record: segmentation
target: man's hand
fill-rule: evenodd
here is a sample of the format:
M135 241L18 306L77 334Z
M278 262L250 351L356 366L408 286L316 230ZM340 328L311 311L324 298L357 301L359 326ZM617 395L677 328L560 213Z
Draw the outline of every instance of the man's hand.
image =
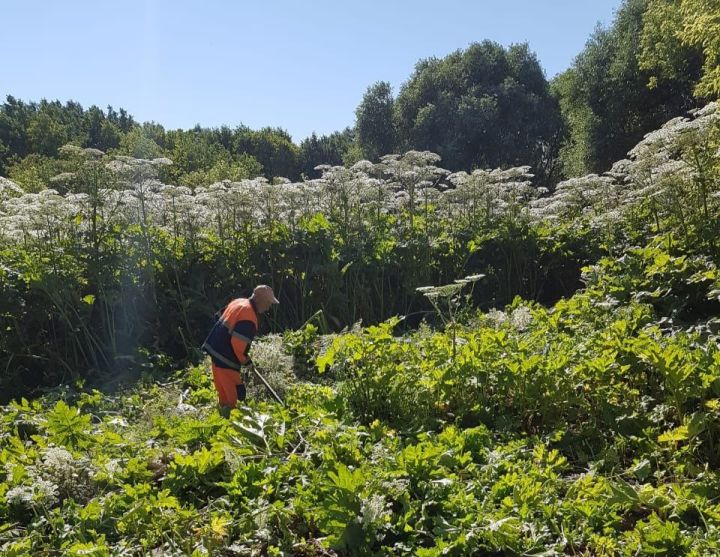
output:
M253 367L253 363L251 357L247 357L245 362L241 364L241 368L240 372L244 382L247 382L251 373L251 368ZM238 393L239 396L239 390Z

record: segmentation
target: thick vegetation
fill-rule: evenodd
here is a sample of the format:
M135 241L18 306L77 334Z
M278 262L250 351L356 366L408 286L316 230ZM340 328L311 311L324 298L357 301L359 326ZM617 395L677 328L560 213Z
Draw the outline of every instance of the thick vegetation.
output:
M531 185L527 167L500 171L451 174L436 165L439 157L427 152L384 157L377 165L364 160L350 168L325 166L320 179L293 183L255 179L194 188L166 185L155 178L171 164L168 159L139 160L70 147L62 149L71 171L54 178L53 189L22 195L8 189L0 210L0 285L0 319L5 333L0 340L0 380L5 396L81 374L116 374L143 360L142 352L165 353L176 359L194 359L212 314L232 295L242 294L258 282L271 282L283 303L271 325L277 329L299 326L322 309L328 325L337 329L360 320L376 322L396 314L415 314L415 322L431 308L414 289L429 283L442 283L483 268L489 279L478 301L486 306L508 303L516 294L549 302L576 289L581 264L588 261L587 229L550 228L531 214L527 201L539 194Z
M283 130L205 129L167 131L155 123L137 124L126 112L9 98L0 109L0 174L0 230L0 468L0 555L153 555L444 556L448 555L703 556L720 553L720 104L683 112L719 91L716 0L627 0L611 28L598 30L570 69L549 84L528 47L479 43L440 60L423 60L395 99L387 83L372 85L358 109L356 129L294 144ZM250 376L249 402L223 419L199 345L216 309L261 281L272 284L282 304L264 323L262 333L251 354L287 404L274 403Z
M258 344L255 357L287 399L287 407L263 401L256 387L250 403L223 420L214 408L214 392L203 366L182 371L169 383L147 383L115 395L63 389L34 401L15 402L3 408L0 442L0 543L4 554L130 555L146 553L212 555L532 555L708 555L720 552L720 514L717 446L720 441L720 352L716 334L720 286L716 229L720 207L720 113L713 103L688 119L675 119L649 136L609 173L560 183L554 194L533 199L520 170L449 175L446 193L427 185L408 190L421 172L445 177L429 154L412 153L346 169L325 169L321 191L338 196L326 207L315 197L304 233L327 233L329 226L346 242L356 231L357 220L377 218L376 228L401 222L419 234L442 220L459 227L464 220L498 219L496 227L522 226L556 239L588 230L607 255L584 269L585 289L546 308L517 298L502 311L475 312L467 302L497 279L479 275L418 291L438 315L437 323L397 337L398 318L322 340L313 324L285 335L282 350L277 339ZM82 197L49 192L27 199L7 183L3 234L15 245L44 246L48 270L66 265L64 239L100 236L99 245L121 241L120 230L136 235L137 246L163 237L168 247L235 237L223 231L193 230L191 216L217 195L214 210L234 214L230 200L247 185L221 185L194 194L168 186L153 191L144 180L129 189L103 192L93 230L92 189ZM47 228L7 213L7 207L32 201L60 208L71 202L81 206ZM107 161L101 154L84 152L78 175L115 176L112 167L146 173L163 162ZM405 187L390 209L383 203L361 205L349 188L382 196L389 184L372 174L393 171ZM264 192L256 211L276 188L286 200L299 188L311 196L313 184L252 184ZM265 223L291 232L305 217L269 220ZM160 274L163 269L150 259L146 272ZM97 297L82 301L91 313Z
M6 524L1 534L6 555L34 554L49 550L71 555L134 554L158 549L164 554L290 555L373 554L416 555L521 554L620 555L709 555L720 549L716 448L720 433L720 351L697 332L664 331L654 324L652 307L637 302L603 306L602 280L596 287L548 310L519 304L448 332L421 331L403 340L391 337L391 323L339 338L320 364L331 360L340 388L294 384L289 390L287 407L258 402L234 412L227 422L211 407L214 393L202 368L183 372L173 384L156 385L112 398L95 393L10 405L3 413L2 461L5 471L0 512Z
M0 339L0 380L5 398L32 388L86 375L116 377L147 362L144 354L166 353L177 361L195 359L210 316L229 296L260 281L272 282L284 304L271 325L277 328L298 327L322 309L328 325L339 328L361 319L370 324L394 315L407 315L411 325L432 308L415 290L418 286L448 283L455 278L480 272L488 275L474 297L481 307L503 306L517 296L549 303L577 289L580 267L655 233L672 230L683 244L715 254L713 104L697 118L676 120L650 136L605 176L590 175L560 183L552 196L532 186L527 168L451 173L437 166L438 157L424 151L384 157L380 163L360 162L351 167L322 167L320 179L293 183L256 179L195 188L162 184L156 177L172 164L166 159L134 159L70 146L62 149L68 171L53 178L53 189L27 194L5 181L0 208L0 285L0 318L5 333Z

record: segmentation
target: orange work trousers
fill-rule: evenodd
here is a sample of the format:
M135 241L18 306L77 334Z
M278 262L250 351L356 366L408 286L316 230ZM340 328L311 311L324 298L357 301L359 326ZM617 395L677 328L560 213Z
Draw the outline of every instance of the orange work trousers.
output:
M237 371L231 369L219 367L212 363L213 382L218 393L219 400L219 404L224 407L234 408L237 404L238 400L244 401L246 396L246 388L241 374Z

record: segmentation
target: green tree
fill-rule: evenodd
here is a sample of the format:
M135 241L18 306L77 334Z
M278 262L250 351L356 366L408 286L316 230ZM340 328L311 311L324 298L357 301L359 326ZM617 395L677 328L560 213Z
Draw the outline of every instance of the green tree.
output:
M7 95L6 100L0 108L0 144L2 147L0 150L0 173L5 174L10 163L13 157L21 157L27 155L27 125L30 118L30 108L24 103L9 95Z
M652 89L648 87L651 75L640 67L638 60L638 47L643 29L643 19L649 0L626 0L618 11L612 26L608 29L598 28L568 70L554 80L553 89L559 101L564 121L569 130L569 136L562 148L560 156L564 173L569 176L605 171L616 161L625 157L627 152L648 132L659 127L662 123L694 106L692 88L698 77L699 68L689 64L686 72L658 82Z
M317 165L327 164L333 166L344 164L344 157L353 144L355 133L352 128L346 128L345 130L318 137L315 133L301 142L299 158L300 160L300 170L303 175L308 178L316 178L320 176L319 172L314 169Z
M148 122L144 122L141 127L145 136L149 138L164 150L169 150L169 140L166 131L162 125L152 121Z
M119 128L126 133L135 125L135 123L131 115L129 115L124 109L120 108L119 110L118 121L117 123Z
M180 185L191 186L207 185L225 180L235 181L234 182L262 175L262 166L253 156L246 154L241 154L236 161L227 152L227 156L219 158L208 170L199 170L180 176L179 181Z
M720 94L720 0L650 0L644 16L641 38L640 67L652 74L649 83L651 87L657 86L659 80L678 80L688 76L697 77L698 65L702 65L700 75L695 84L694 93L698 98L717 98Z
M210 134L198 127L189 131L178 130L167 133L168 139L170 145L169 156L174 163L170 173L177 178L180 174L203 170L207 170L213 166L217 160L227 154L222 146L213 142Z
M67 143L69 139L65 128L47 112L43 111L36 114L30 121L27 128L27 137L31 152L49 156L55 156L61 146Z
M9 157L10 153L10 149L0 140L0 175L4 174L4 161Z
M234 130L228 126L223 125L219 128L212 129L211 134L213 142L219 143L221 145L228 151L232 151L233 149L236 134Z
M367 89L360 104L356 110L356 131L357 141L367 159L376 160L383 155L392 153L395 147L395 133L393 117L394 100L391 85L387 82L377 82Z
M120 130L114 123L108 120L102 110L95 106L91 106L84 115L84 121L86 129L86 135L85 146L98 149L104 151L118 147L120 140Z
M402 87L393 106L400 149L430 150L441 155L444 167L453 170L524 165L530 164L544 182L552 172L552 162L559 145L561 126L559 109L536 57L526 45L514 45L507 49L491 41L471 44L466 50L459 50L442 59L432 58L420 61L413 75Z
M61 173L69 171L71 166L66 161L56 158L36 153L32 153L9 167L8 173L8 177L23 188L28 193L38 192L48 187L63 190L51 184L51 179Z
M255 131L245 127L241 127L236 130L234 142L234 153L238 155L245 153L251 155L261 163L265 176L269 179L276 177L285 177L293 180L299 178L300 172L300 149L295 145L287 132L281 129L268 127Z
M119 129L122 134L128 133L132 129L138 125L134 120L131 115L129 115L125 109L121 108L116 112L112 106L108 105L107 110L107 119Z
M67 101L64 106L58 101L53 101L53 105L58 114L58 118L67 129L67 133L71 140L79 144L84 141L85 135L85 131L83 123L83 119L85 112L82 106L78 103L74 101ZM40 105L41 109L45 101L42 101Z
M136 126L127 133L123 135L119 144L118 153L142 159L151 159L163 156L163 152L160 146L149 136L145 127Z

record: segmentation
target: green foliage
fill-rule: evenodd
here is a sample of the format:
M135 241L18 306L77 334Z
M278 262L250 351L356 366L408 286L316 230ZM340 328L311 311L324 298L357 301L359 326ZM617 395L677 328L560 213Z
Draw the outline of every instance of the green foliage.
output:
M266 128L256 131L241 127L236 132L232 145L232 150L237 153L249 153L261 164L265 175L269 179L276 177L284 177L290 179L295 179L299 177L299 162L300 150L292 141L288 133L280 129Z
M577 276L588 247L585 238L549 236L545 224L532 225L512 188L522 173L515 169L501 173L509 191L491 198L478 196L477 203L501 203L510 208L507 212L479 211L458 219L451 208L464 203L462 190L436 204L429 199L427 182L439 183L448 172L434 166L437 156L414 152L374 165L369 174L386 173L382 180L368 176L362 163L355 168L329 168L321 179L305 184L270 184L261 179L192 190L182 187L162 186L155 178L167 172L177 172L181 182L193 175L189 168L170 170L165 160L137 160L67 145L60 150L69 171L51 182L63 195L47 189L39 195L16 196L0 208L10 242L0 250L0 327L8 333L0 336L0 381L4 398L38 386L78 377L119 382L148 370L148 359L168 355L176 364L195 360L208 324L207 318L227 301L228 292L243 294L250 283L269 282L282 294L283 305L270 324L274 330L300 326L321 309L326 328L337 329L356 321L377 322L390 316L429 308L415 288L487 268L488 284L476 301L486 305L507 303L517 294L550 301L572 290L577 282L564 286L555 277ZM308 339L298 338L293 351L302 372L311 372L312 346L310 328ZM208 140L200 131L195 139L177 132L169 140L208 148L208 161L214 156ZM222 151L219 166L197 171L207 178L240 177L212 172L235 170ZM390 195L397 187L408 193L407 201L395 203ZM500 178L491 173L483 185Z
M262 174L262 165L253 157L243 153L236 162L229 157L224 157L218 158L210 168L191 171L179 177L179 184L193 187L202 185L211 184L225 180L236 182L246 179L256 177Z
M673 51L673 56L682 58L683 70L647 88L650 75L638 61L637 46L643 36L648 0L626 0L621 6L611 27L597 29L571 67L554 80L553 85L569 135L563 146L560 157L565 176L579 176L592 172L606 172L613 162L624 158L626 154L644 135L672 117L680 115L697 104L692 98L692 89L698 78L698 65L695 58Z
M47 156L53 156L57 154L59 148L68 142L69 138L62 124L56 121L46 111L40 111L30 123L27 128L27 132L28 140L31 145L32 152Z
M716 264L707 257L682 255L672 248L672 236L658 236L648 246L629 249L619 258L604 257L595 265L585 269L584 276L589 291L598 296L625 303L634 300L651 304L656 312L671 321L690 322L700 316L713 316L718 309L712 293L717 275Z
M149 121L140 125L122 109L115 111L110 105L105 112L96 106L84 109L76 102L42 101L38 103L26 103L9 96L0 107L0 175L7 175L11 168L17 181L33 192L46 187L53 176L67 171L58 159L60 148L68 143L141 159L170 158L175 164L163 174L163 178L190 186L206 185L223 180L237 181L263 174L269 179L280 176L297 179L302 169L309 176L315 174L314 167L320 164L342 164L344 154L353 138L350 130L314 140L299 149L284 130L269 128L254 130L241 126L234 130L224 127L218 129L166 130L160 125Z
M232 420L233 430L236 434L229 437L230 442L240 449L240 454L261 455L270 456L280 454L284 451L286 442L286 426L284 420L278 420L276 416L264 414L255 414L251 412L245 411L239 420Z
M536 554L549 551L595 554L711 554L717 546L718 488L716 447L720 439L720 352L695 333L664 332L655 325L651 308L631 302L610 307L598 285L548 309L516 303L504 313L479 314L469 326L457 324L458 355L450 366L451 331L420 331L404 338L391 335L398 320L338 337L318 365L339 367L337 388L304 384L289 390L286 407L253 401L224 420L203 396L210 379L198 368L180 373L179 381L104 397L98 391L70 397L102 419L93 424L79 408L50 396L31 403L24 401L2 408L0 447L0 513L2 554L37 553L60 547L67 553L106 555L122 551L200 554L227 551L263 551L320 555L331 550L350 555L464 555L476 553ZM57 466L72 470L72 462L82 463L90 476L69 489ZM179 390L187 400L195 400L197 416L175 414ZM51 442L67 444L74 454L46 447ZM78 489L89 481L99 487L89 493ZM28 438L28 424L38 424Z
M23 187L24 191L35 193L47 188L52 187L61 191L63 188L55 183L51 180L60 174L74 170L74 165L61 159L52 158L38 154L31 154L9 167L8 172L8 177L19 185Z
M350 470L345 466L340 464L335 471L327 472L328 481L324 488L324 495L314 514L314 518L321 530L332 533L328 540L331 546L345 549L356 554L363 554L362 547L366 545L362 524L355 519L361 514L361 490L366 480L361 470Z
M227 155L227 151L221 146L212 141L208 134L204 133L200 130L193 130L186 132L179 130L167 134L170 146L169 157L174 163L173 168L169 171L172 178L177 179L184 174L209 169L219 160Z
M86 414L82 414L79 408L69 407L65 402L61 400L55 406L52 411L48 413L45 427L48 433L48 437L51 442L73 449L87 448L91 437L90 425L91 423L91 416Z
M118 153L141 159L153 159L163 156L163 149L147 134L146 130L139 126L135 126L130 131L123 135L118 148Z
M293 358L293 370L299 378L314 377L318 371L316 362L316 358L318 354L319 329L311 323L307 323L304 327L295 331L287 330L283 336L284 345L289 353Z
M365 157L370 160L377 160L380 156L394 152L396 142L393 115L394 101L390 84L386 82L378 82L368 88L363 97L361 103L356 110L356 127L357 141L362 150Z
M10 151L20 157L13 170L39 187L57 149L70 170L61 184L69 196L46 190L31 196L1 182L0 313L0 382L3 398L52 382L64 387L0 407L0 552L4 555L580 555L715 555L720 551L720 385L718 237L720 174L716 104L650 134L609 174L560 183L554 195L541 197L531 185L528 167L451 174L436 166L438 155L416 151L346 167L325 168L315 181L291 184L260 179L192 191L155 182L168 174L188 184L244 176L241 172L298 173L324 149L348 161L360 148L351 134L309 142L299 152L283 130L216 129L168 132L151 123L139 128L126 113L45 102L30 106L9 97L0 112L0 164L8 165ZM207 362L155 383L173 360L194 359L211 314L235 288L271 281L283 302L270 327L303 326L283 335L285 346L257 342L275 378L286 379L291 354L298 378L284 385L285 406L252 398L225 419L218 413ZM414 134L453 120L455 108L474 125L498 110L506 92L525 110L523 87L542 97L545 81L527 48L481 44L439 61L424 62L395 102L395 110L407 110L417 92L435 93L440 80L451 88L450 101L417 106ZM581 82L599 68L617 84L637 79L631 57L645 3L628 1L611 31L599 33L573 71L558 82L575 104L569 112L583 133L603 129L581 99L598 84ZM80 145L155 155L175 152L176 166L107 155ZM368 322L328 338L319 334L361 320ZM598 104L617 116L625 113L600 94ZM82 390L84 375L107 388ZM123 389L117 385L141 372L144 380ZM586 165L592 158L576 151L569 160ZM581 265L585 288L576 292Z
M25 103L9 95L0 109L0 142L6 147L6 151L0 154L0 172L5 173L13 159L20 160L32 154L55 158L58 154L59 148L68 143L105 150L118 147L124 133L128 132L135 124L132 118L121 108L119 114L109 106L106 113L94 106L85 111L77 102L69 101L63 104L58 101L43 100L38 103Z
M429 150L440 154L445 166L451 170L504 167L529 164L542 182L552 179L552 160L559 145L560 114L538 61L527 45L514 45L507 49L490 41L472 44L464 51L457 51L442 59L427 59L419 62L414 73L401 89L394 103L394 117L401 149Z
M720 33L720 5L716 1L694 0L650 0L643 19L642 40L642 50L639 57L641 68L653 72L650 83L654 88L661 79L677 79L687 75L689 65L693 66L693 73L696 75L694 93L699 98L716 98L720 93L720 41L717 37ZM696 70L702 63L702 70L699 76Z
M120 140L121 132L117 125L108 118L103 111L96 106L92 106L85 112L84 119L86 123L87 135L85 146L91 148L98 149L104 151L118 147ZM112 109L108 108L108 115L112 116Z
M310 178L316 178L321 175L315 168L320 165L327 164L336 166L345 164L349 166L353 164L362 157L352 160L346 159L346 155L353 145L354 135L353 129L347 127L345 130L332 133L328 136L319 137L314 133L300 143L300 167L301 175Z
M396 424L406 424L410 422L422 422L432 409L432 401L416 373L399 373L403 369L418 369L422 356L407 343L393 341L392 331L399 321L395 319L377 326L370 327L357 335L345 335L334 340L324 355L316 361L322 374L330 364L343 383L343 398L353 414L367 424L377 419Z
M209 497L215 496L222 493L218 488L218 484L226 477L223 453L217 450L209 450L204 447L189 455L177 454L169 464L166 478L163 483L173 493L182 498L201 502Z
M560 428L573 430L575 436L597 436L601 431L622 434L653 426L653 422L633 414L632 407L641 403L641 392L670 411L680 426L697 401L713 399L718 379L714 363L715 348L704 349L695 333L676 333L668 338L650 323L651 312L643 306L631 304L609 314L593 301L609 299L598 294L598 299L577 295L569 303L557 305L551 313L540 309L517 308L499 318L493 314L481 327L463 328L450 324L446 333L417 333L410 339L392 337L389 332L395 323L369 328L360 334L340 336L318 361L321 371L330 364L344 380L341 389L349 410L366 424L378 419L400 427L431 427L440 419L455 419L464 424L483 422L494 427L507 427L535 432ZM573 337L572 331L583 328L583 323L593 323L595 328L582 333L582 340ZM624 379L617 383L618 372Z

